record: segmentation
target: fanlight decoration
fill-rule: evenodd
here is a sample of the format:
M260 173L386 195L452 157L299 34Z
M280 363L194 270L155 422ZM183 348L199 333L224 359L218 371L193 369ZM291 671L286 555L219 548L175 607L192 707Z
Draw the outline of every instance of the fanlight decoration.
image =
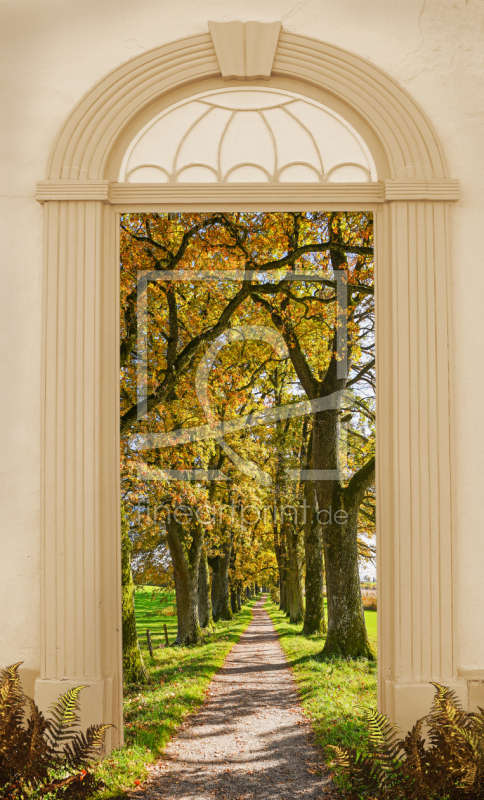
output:
M121 166L120 181L132 183L271 182L364 182L377 180L376 169L368 148L358 133L337 113L311 99L290 92L253 87L209 92L171 106L160 114L139 132L128 149Z

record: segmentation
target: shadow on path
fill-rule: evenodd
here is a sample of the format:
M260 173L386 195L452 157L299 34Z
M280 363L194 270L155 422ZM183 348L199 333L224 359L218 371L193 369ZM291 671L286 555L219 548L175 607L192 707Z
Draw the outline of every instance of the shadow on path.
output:
M167 747L164 759L159 762L144 795L147 800L210 800L226 798L236 800L313 800L338 796L324 771L319 750L311 743L312 733L299 705L293 678L273 625L260 600L253 609L253 619L245 633L229 654L223 666L210 685L206 703L200 711L185 722Z

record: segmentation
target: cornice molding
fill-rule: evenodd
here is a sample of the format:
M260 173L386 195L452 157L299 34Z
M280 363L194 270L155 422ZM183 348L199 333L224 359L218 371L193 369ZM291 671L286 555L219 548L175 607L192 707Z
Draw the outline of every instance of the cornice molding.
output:
M244 207L251 203L303 203L317 207L328 203L341 204L378 204L394 201L432 201L453 202L459 199L459 185L457 180L448 179L439 181L420 181L405 180L368 183L233 183L141 184L121 183L105 181L78 181L74 180L52 181L40 181L37 185L36 199L41 203L48 201L99 201L113 205L181 203L185 205L207 203L239 203Z

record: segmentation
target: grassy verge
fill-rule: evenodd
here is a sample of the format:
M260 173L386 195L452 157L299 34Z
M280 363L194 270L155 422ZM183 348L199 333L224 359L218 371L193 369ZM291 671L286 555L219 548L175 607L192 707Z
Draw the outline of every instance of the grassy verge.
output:
M175 640L177 622L174 613L174 593L161 594L150 586L136 592L135 605L138 633L144 660L152 682L147 686L131 685L124 690L125 747L112 753L100 764L99 775L106 784L106 788L97 798L104 798L119 795L143 782L147 775L147 767L158 758L168 741L187 715L194 712L203 702L207 688L214 675L222 665L227 654L249 624L252 616L251 609L255 601L245 603L240 613L230 622L217 623L202 645L197 647L160 647L165 641L163 626L167 626L170 644ZM150 658L146 637L146 628L150 629L154 656Z
M324 644L325 636L314 636L306 637L301 635L302 625L291 625L284 613L268 598L265 606L277 630L281 644L294 674L305 713L311 721L318 742L325 750L327 761L332 761L332 752L327 745L363 746L365 739L365 727L362 720L362 707L376 706L376 663L363 659L352 661L343 659L321 660L318 656ZM369 637L376 650L376 612L369 611L365 613Z

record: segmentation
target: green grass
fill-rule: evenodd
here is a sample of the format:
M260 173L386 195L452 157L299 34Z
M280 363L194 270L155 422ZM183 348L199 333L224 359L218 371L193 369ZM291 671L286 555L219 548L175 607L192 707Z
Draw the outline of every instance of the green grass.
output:
M124 692L125 747L112 752L100 765L98 774L106 784L106 790L96 797L109 797L119 795L143 782L147 775L147 767L157 759L171 737L187 715L194 712L203 702L207 688L215 673L220 669L228 652L249 624L252 616L251 609L255 601L247 602L233 621L217 623L202 645L197 647L158 647L165 642L163 624L167 625L170 644L176 639L177 617L164 613L174 608L174 592L164 592L162 596L154 587L144 587L136 591L135 608L139 639L144 660L152 680L148 686L129 685ZM146 638L147 627L151 632L154 656L150 658Z
M370 611L366 610L365 613L365 617L366 625L368 636L376 654L377 648L377 611Z
M200 647L164 647L163 624L167 625L170 644L176 639L177 616L166 612L175 611L175 592L160 593L153 587L144 587L136 592L135 606L139 637L144 660L153 682L145 688L134 684L124 689L125 747L112 753L99 765L99 776L106 782L106 789L96 797L105 798L123 794L145 780L148 766L157 759L171 737L188 714L192 713L202 704L209 684L231 648L250 622L253 602L247 603L233 621L218 623ZM317 740L322 747L338 744L362 747L365 736L361 707L376 706L376 664L365 660L349 661L338 659L323 661L318 658L324 643L324 636L303 637L300 632L303 625L292 625L269 597L266 607L274 623L297 683L303 707L314 728ZM376 650L376 613L368 610L365 614L369 637ZM150 628L154 654L153 660L149 655L146 637L146 628ZM326 749L327 761L331 760L331 750Z
M301 635L302 625L293 625L269 597L265 606L278 632L281 644L291 666L305 713L310 720L318 742L324 748L327 762L332 761L332 752L327 745L342 745L364 747L366 738L362 715L362 708L376 706L376 663L364 659L352 660L340 659L322 660L319 656L324 644L324 636L314 636L306 637ZM376 650L376 612L368 610L365 614L369 639Z

